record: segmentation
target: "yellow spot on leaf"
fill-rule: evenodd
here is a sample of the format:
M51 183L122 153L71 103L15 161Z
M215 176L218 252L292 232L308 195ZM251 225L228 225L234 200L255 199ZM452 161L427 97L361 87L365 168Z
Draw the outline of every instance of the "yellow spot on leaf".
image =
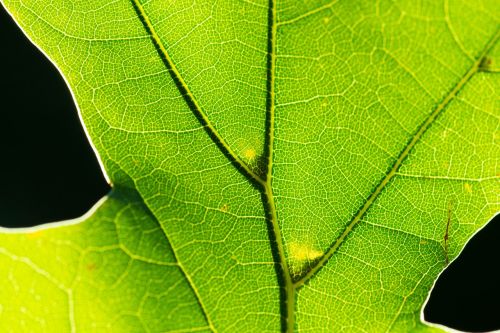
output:
M468 193L472 193L472 185L468 183L465 183L464 186L465 189Z
M305 268L311 263L322 256L323 252L313 248L310 244L304 243L292 242L288 247L290 258L290 269L294 275L299 275L301 271Z
M250 137L241 140L235 143L235 149L237 153L246 164L251 168L256 167L259 161L259 158L262 153L259 147L263 147L262 138L258 137Z
M227 212L229 210L229 206L228 204L225 204L219 209L223 212Z
M253 148L248 148L244 150L243 153L244 158L245 158L249 161L254 161L257 155L256 150Z

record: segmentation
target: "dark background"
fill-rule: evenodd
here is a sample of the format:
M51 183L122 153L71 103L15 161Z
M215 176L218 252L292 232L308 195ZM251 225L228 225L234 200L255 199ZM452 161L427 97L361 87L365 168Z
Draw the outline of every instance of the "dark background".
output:
M55 221L79 217L111 189L103 176L95 156L89 144L79 121L76 109L69 91L57 70L25 37L0 5L0 152L0 226L13 227L30 226ZM484 331L500 329L500 275L497 269L500 256L500 215L473 238L461 255L441 276L425 310L425 319L457 329L471 331Z

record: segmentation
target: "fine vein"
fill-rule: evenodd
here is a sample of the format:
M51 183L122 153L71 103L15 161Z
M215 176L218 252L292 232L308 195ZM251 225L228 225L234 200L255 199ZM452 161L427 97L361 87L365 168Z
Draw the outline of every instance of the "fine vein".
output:
M380 182L375 189L370 195L351 221L344 230L340 236L327 251L310 270L294 283L294 288L300 288L318 272L327 262L337 250L356 225L358 224L383 190L397 173L398 170L411 151L441 113L457 94L472 77L476 73L480 70L484 59L488 53L493 47L500 37L500 28L496 32L486 45L479 56L467 72L442 100L428 117L424 121L402 151L390 170Z
M232 149L217 131L206 114L202 109L172 60L167 50L153 26L142 5L139 0L131 0L132 4L151 39L161 59L167 68L172 78L180 93L198 120L205 129L212 140L222 152L235 165L237 169L252 180L263 186L265 181L257 174L244 162L240 158Z

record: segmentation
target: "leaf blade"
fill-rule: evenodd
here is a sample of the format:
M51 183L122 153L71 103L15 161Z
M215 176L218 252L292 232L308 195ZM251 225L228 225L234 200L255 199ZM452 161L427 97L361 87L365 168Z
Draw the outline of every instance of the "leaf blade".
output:
M420 323L419 309L433 280L442 269L444 257L455 257L470 236L498 210L498 178L494 171L499 159L495 134L498 121L496 102L498 84L479 52L484 46L484 35L498 28L498 19L489 14L473 39L463 25L472 29L492 2L485 1L469 12L460 9L465 3L369 3L318 2L289 6L285 1L264 3L242 1L242 10L231 2L162 5L159 1L93 2L74 9L73 3L56 0L46 3L7 1L9 7L65 74L77 98L87 126L115 186L136 190L169 241L175 254L208 323L193 329L263 331L353 328L380 331L432 330ZM476 127L488 120L487 130L467 134L469 142L452 132L453 141L442 140L445 148L438 146L440 131L468 120L465 115L450 120L447 116L451 108L474 115L473 109L487 109L486 117L472 116ZM153 40L165 50L170 67L161 59L132 3L154 28ZM460 163L467 160L456 146L464 142L481 162ZM290 287L289 277L305 273L309 281L302 288ZM263 156L270 164L265 184L256 158ZM438 162L461 155L446 174ZM276 46L268 47L269 24L275 27ZM206 42L209 53L193 51L190 39L198 46ZM470 79L481 89L471 92L465 82ZM196 119L188 101L195 101L200 118ZM227 80L238 94L222 91ZM231 44L230 53L220 55L225 43ZM278 7L269 21L269 3ZM426 204L429 195L437 194L437 202ZM498 45L487 55L496 61ZM439 181L457 180L451 189ZM347 229L337 247L329 247ZM218 35L218 29L231 31L226 37ZM452 216L447 235L446 214ZM182 76L182 90L174 81ZM491 96L480 96L482 90L491 91ZM324 269L316 270L318 262L325 264ZM365 200L376 188L373 200ZM248 21L245 10L254 13ZM397 221L410 215L412 221ZM456 81L467 71L466 80ZM211 82L206 73L215 73Z

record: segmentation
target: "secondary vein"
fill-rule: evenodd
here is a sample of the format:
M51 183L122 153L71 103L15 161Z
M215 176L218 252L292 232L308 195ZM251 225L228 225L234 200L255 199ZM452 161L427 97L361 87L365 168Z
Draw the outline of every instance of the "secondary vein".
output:
M194 282L182 263L179 259L177 252L174 247L168 235L166 230L144 199L141 193L137 190L137 186L135 186L135 193L140 200L143 208L153 221L157 223L164 236L167 243L172 252L173 257L177 267L186 280L189 287L192 291L204 317L211 332L215 333L217 332L213 323L203 302L200 294L198 289L195 285ZM122 172L130 179L134 179L115 161L113 161L119 169ZM112 188L112 193L119 193L118 186L115 185L113 189Z
M202 109L172 60L166 48L154 28L152 23L139 0L131 0L132 4L151 39L161 59L167 68L172 78L180 93L193 113L201 124L205 129L209 136L215 144L230 161L235 165L237 169L250 179L258 183L259 185L264 186L265 180L256 173L243 161L240 158L218 132L206 114Z
M310 270L294 283L294 288L299 288L312 278L327 262L337 250L356 225L358 224L383 190L397 173L398 170L411 151L434 122L452 100L471 78L475 74L480 70L483 60L498 40L500 36L500 29L499 28L488 42L477 59L466 73L442 100L420 126L400 154L390 170L380 182L375 189L370 195L351 221L344 230L340 236L332 245L329 249L316 263Z
M179 260L177 252L174 247L166 231L162 225L156 217L151 211L143 200L145 206L149 210L151 215L158 224L163 232L164 236L172 251L172 254L175 260L180 271L186 280L190 288L193 292L198 304L200 307L204 317L207 322L209 330L214 333L217 332L206 307L203 302L200 293L193 280L180 260Z

